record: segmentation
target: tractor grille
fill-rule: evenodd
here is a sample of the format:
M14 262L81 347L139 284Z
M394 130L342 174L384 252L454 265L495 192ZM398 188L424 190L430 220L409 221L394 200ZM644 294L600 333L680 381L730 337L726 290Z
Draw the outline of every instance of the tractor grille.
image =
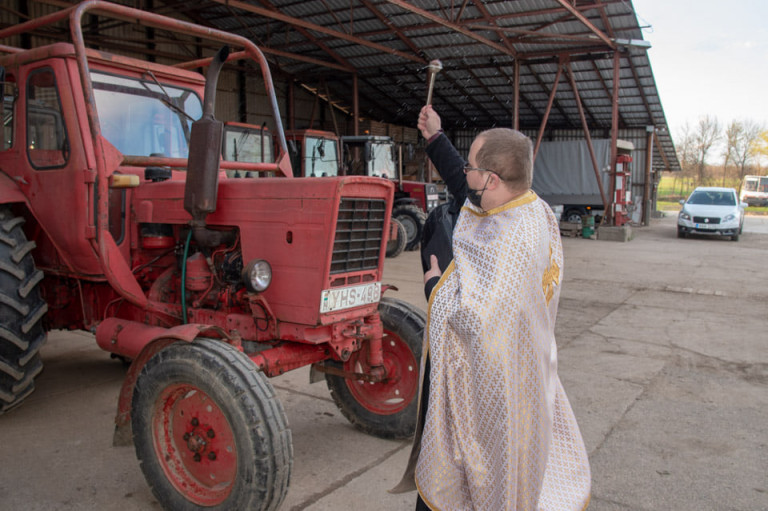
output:
M333 248L330 274L365 270L377 268L381 248L386 204L384 200L376 199L341 198Z
M693 217L693 222L696 223L700 223L719 224L720 222L720 218L718 217L695 217L697 216Z

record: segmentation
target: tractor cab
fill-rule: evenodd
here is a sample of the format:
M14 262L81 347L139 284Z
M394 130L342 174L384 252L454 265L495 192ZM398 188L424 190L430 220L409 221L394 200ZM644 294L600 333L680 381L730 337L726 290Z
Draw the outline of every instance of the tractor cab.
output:
M335 134L325 131L308 129L306 130L294 130L286 131L286 137L288 144L291 163L297 176L308 177L332 177L342 175L340 171L340 160L339 139Z
M344 155L343 159L347 175L365 175L373 177L380 177L393 180L400 179L396 144L390 137L378 136L343 136L342 141Z

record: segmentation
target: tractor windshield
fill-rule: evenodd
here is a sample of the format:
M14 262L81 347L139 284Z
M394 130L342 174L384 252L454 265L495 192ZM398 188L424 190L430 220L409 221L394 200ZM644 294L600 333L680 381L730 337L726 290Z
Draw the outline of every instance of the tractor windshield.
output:
M123 154L135 156L161 156L175 158L188 158L191 123L202 116L202 104L199 97L193 91L168 85L161 84L150 75L145 79L139 79L92 72L91 76L102 135Z

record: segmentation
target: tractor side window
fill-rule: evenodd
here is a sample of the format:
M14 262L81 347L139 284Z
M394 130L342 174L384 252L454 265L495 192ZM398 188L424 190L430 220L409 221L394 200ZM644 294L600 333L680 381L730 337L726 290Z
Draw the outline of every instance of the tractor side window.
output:
M60 168L66 164L69 154L69 148L59 95L54 73L49 69L41 69L30 74L27 83L26 101L27 123L27 148L30 161L36 169L43 169Z
M3 92L2 141L0 141L0 152L9 149L13 146L14 134L14 118L15 88L15 83L12 83L12 77L6 77L7 81L3 83Z

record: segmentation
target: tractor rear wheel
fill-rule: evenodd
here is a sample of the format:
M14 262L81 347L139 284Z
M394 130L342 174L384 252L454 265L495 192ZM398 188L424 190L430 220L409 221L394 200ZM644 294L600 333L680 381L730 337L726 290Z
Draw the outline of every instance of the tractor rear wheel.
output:
M42 319L47 310L47 306L40 293L39 284L44 274L36 268L31 252L36 246L34 241L28 241L21 227L25 221L22 217L14 216L9 208L0 208L0 415L21 403L34 389L34 378L41 372L43 367L38 351L47 339L42 323Z
M413 435L417 417L418 393L420 380L419 371L422 348L422 339L426 321L424 313L403 301L390 298L382 298L379 309L384 332L382 344L387 379L378 383L370 383L360 380L354 380L326 373L326 381L334 401L344 416L357 428L369 434L384 438L403 439ZM330 365L348 372L369 372L367 343L362 349L352 354L347 362L325 362Z
M391 221L397 225L397 239L388 241L386 251L386 257L391 258L396 257L402 253L407 243L407 234L405 228L402 223L393 217Z
M155 496L166 509L273 510L278 509L287 492L292 464L293 451L291 435L283 409L266 377L258 371L247 356L224 342L210 339L199 339L191 343L175 343L160 351L147 362L137 380L132 403L132 426L135 449L144 475Z
M420 208L414 205L408 204L406 205L397 206L393 209L392 216L402 223L405 228L407 236L406 251L410 251L417 250L420 244L423 231L427 216Z

